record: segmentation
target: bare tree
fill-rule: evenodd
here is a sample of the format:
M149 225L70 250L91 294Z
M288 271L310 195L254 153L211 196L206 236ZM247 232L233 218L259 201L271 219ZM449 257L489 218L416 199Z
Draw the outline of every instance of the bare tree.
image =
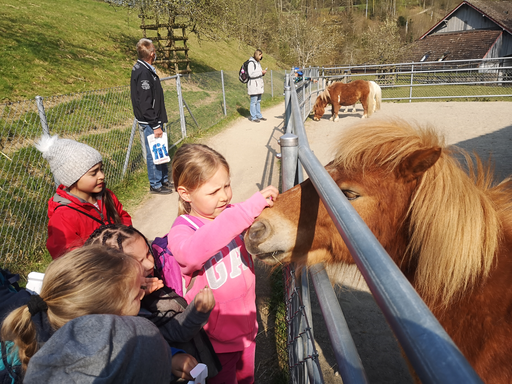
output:
M404 45L400 37L399 28L396 21L392 19L388 19L374 26L369 26L367 30L362 35L361 42L361 46L363 49L362 58L364 62L375 64L395 63L400 61L404 53Z
M302 67L312 65L316 61L325 53L333 50L335 46L335 40L329 37L329 27L323 18L318 16L306 18L301 13L294 13L283 19L281 38L286 40L286 44L290 49L290 58L295 63Z

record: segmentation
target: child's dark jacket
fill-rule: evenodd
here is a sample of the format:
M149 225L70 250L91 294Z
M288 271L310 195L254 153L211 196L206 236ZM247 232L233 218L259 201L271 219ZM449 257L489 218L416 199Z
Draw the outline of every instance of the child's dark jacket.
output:
M164 287L144 297L141 302L141 309L138 316L145 317L157 325L160 331L170 346L183 350L187 353L192 355L200 362L208 365L208 377L210 378L216 375L221 369L221 365L210 341L203 328L208 320L211 311L207 313L202 313L197 311L193 302L189 306L184 298L179 295L172 289L164 286Z
M13 343L7 340L0 340L0 383L4 383L17 384L22 382L21 363L17 354L10 353L14 347ZM27 304L32 294L27 290L23 288L16 290L10 288L8 283L5 280L0 282L0 326L11 311ZM35 327L39 346L43 345L49 338L53 335L54 331L49 322L46 312L40 312L31 317ZM0 276L0 281L4 275L4 270L2 270L2 276Z
M79 198L69 193L61 184L54 195L48 202L48 215L49 219L48 228L48 237L46 246L53 259L58 258L68 251L82 246L95 229L99 228L103 224L108 224L106 210L101 196L97 197L98 201L99 211L94 205ZM116 211L118 212L122 224L130 226L132 223L130 215L123 209L122 205L113 193L109 191L112 197Z

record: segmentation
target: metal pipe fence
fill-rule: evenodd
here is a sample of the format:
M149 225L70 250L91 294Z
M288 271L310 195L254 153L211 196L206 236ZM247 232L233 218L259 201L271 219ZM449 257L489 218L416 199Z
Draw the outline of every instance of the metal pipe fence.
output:
M0 253L2 267L24 273L23 266L30 261L41 261L47 252L45 245L47 233L47 202L54 194L56 186L48 164L34 146L35 141L44 133L83 142L95 148L102 154L108 188L117 187L126 176L145 168L145 147L134 136L138 128L133 116L129 85L74 94L44 97L12 103L0 104L0 214L2 218L0 225ZM174 76L161 79L169 122L166 128L171 146L178 144L188 136L207 130L229 115L249 115L249 99L245 85L238 81L238 71L220 71L182 76ZM266 91L262 98L263 102L271 98L275 88L283 90L284 71L271 71L269 76L264 77Z
M467 98L472 99L483 97L480 88L465 92L473 86L493 88L485 97L512 97L511 79L512 67L502 65L499 69L491 68L492 76L499 72L499 79L490 80L486 73L478 81L475 74L487 70L488 61L481 60L468 63L444 63L443 71L440 64L430 62L428 67L419 65L420 71L414 71L415 64L410 64L408 72L402 64L389 66L394 71L383 71L384 66L321 68L302 69L303 77L297 81L295 72L290 72L285 81L285 134L280 140L282 148L283 186L287 188L302 180L300 173L303 167L308 174L342 237L350 250L377 303L419 377L425 383L449 383L456 382L481 383L480 379L424 303L338 188L309 148L303 123L309 115L315 98L325 87L327 80L357 77L375 81L386 79L390 73L397 82L401 75L407 76L409 83L402 87L409 89L409 94L399 98L390 97L389 89L385 100L445 99L448 93L417 95L418 90L411 91L415 87L426 87L425 80L435 73L436 79L450 78L452 82L438 81L436 85L466 86L449 93L451 99ZM337 300L322 264L310 268L310 277L314 284L342 378L344 383L366 383L367 379ZM291 296L287 311L296 316L304 316L301 329L290 325L288 340L299 340L305 332L312 336L315 330L306 309L299 312L295 309L309 299L308 277L304 272L299 281L287 277L295 274L293 264L285 272L288 292L296 292L297 297ZM290 348L290 373L294 383L324 382L320 373L308 371L308 360L316 361L316 349L313 354L302 352L314 346L314 339L307 339L303 348ZM298 140L298 148L286 148L291 139ZM394 84L382 87L384 97L387 88L398 87Z
M308 272L305 270L297 277L294 264L284 267L285 295L287 310L289 362L290 378L292 383L324 383L314 339L314 332L312 320ZM282 184L284 192L303 180L302 168L299 156L299 137L295 135L297 124L303 124L312 105L311 98L318 91L320 84L311 81L309 74L316 75L315 70L303 70L303 77L298 80L296 76L286 75L285 86L285 122L286 132L279 140L282 158ZM325 320L340 372L344 382L353 383L367 383L368 381L342 311L337 301L336 296L325 271L322 266L315 266L309 270L320 302L322 314ZM291 90L295 85L295 91Z
M382 88L382 101L404 102L437 100L448 101L485 101L497 99L512 100L512 60L508 58L495 58L496 59L460 60L454 61L403 63L375 65L342 65L334 67L313 67L301 69L303 76L296 76L297 70L293 71L292 81L295 85L302 118L306 119L311 111L317 96L327 85L331 81L339 81L348 82L359 79L376 82Z
M359 79L376 82L382 88L382 101L407 102L432 100L453 101L467 100L484 101L493 99L512 100L512 59L508 58L487 59L459 60L436 62L419 62L373 65L343 65L332 67L313 67L300 69L302 76L297 76L297 70L290 71L292 82L295 86L301 114L304 120L309 116L317 96L332 81L341 81L348 82ZM287 116L287 122L290 111L286 110Z
M392 101L441 99L445 101L462 99L469 100L488 100L492 98L507 98L512 97L512 60L508 58L495 58L491 59L464 60L433 62L421 62L372 65L326 67L318 68L322 79L351 81L359 79L375 81L382 88L382 101Z

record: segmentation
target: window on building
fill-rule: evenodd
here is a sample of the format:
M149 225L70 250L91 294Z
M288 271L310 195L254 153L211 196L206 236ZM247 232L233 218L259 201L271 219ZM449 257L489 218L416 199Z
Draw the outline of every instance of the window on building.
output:
M439 57L438 61L444 61L450 53L451 52L444 52L440 58Z

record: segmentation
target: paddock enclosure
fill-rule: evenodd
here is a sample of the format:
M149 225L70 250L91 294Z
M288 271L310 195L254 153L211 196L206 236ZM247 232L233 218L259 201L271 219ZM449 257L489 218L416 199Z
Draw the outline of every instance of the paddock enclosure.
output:
M363 276L373 275L377 282L367 282L380 307L364 308L370 301L368 287L357 270L352 271L355 278L346 276L338 281L342 287L324 304L318 302L316 295L311 294L312 305L306 287L308 279L312 281L318 296L324 299L331 294L325 282L326 277L319 278L324 272L322 266L314 267L287 288L290 318L290 364L293 382L341 382L340 375L346 383L357 382L372 382L407 383L412 381L391 337L385 335L387 326L382 326L383 313L423 382L481 382L461 354L440 357L452 348L444 342L443 330L433 327L432 334L440 337L425 338L424 345L416 345L417 338L406 325L413 311L423 319L432 315L423 313L423 302L414 300L405 305L402 291L400 276L378 272L387 257L374 248L356 264L363 269ZM290 94L285 93L287 130L280 140L283 158L282 171L284 191L306 177L303 173L305 168L322 197L333 205L329 213L341 221L337 226L352 241L357 241L354 247L363 253L374 245L367 239L358 244L362 227L344 224L342 220L354 220L338 202L340 191L320 176L326 163L332 159L333 150L329 144L336 142L336 132L357 121L362 111L359 104L357 114L340 114L340 121L336 123L323 119L318 123L307 119L316 91L321 89L321 78L319 69L310 69L310 84L290 85ZM389 115L432 124L445 135L447 144L456 144L470 152L475 151L484 161L490 154L495 162L497 181L507 176L512 172L512 159L509 149L512 139L511 102L501 101L488 103L475 101L466 103L455 102L439 103L384 103L381 111L375 116ZM325 357L325 361L316 365L317 352L306 340L314 336L317 341L316 346ZM332 297L340 303L345 313L332 312ZM343 338L349 333L341 329L346 321L353 334L344 344ZM295 174L296 160L287 161L288 153L293 157L298 154L301 166ZM310 134L313 138L309 144L305 141ZM448 366L442 361L449 361L455 365ZM293 296L299 297L294 305ZM353 255L356 260L362 255ZM355 349L363 351L358 355ZM315 75L320 81L315 82Z
M312 150L322 166L332 159L331 145L340 129L361 119L362 105L357 105L357 113L340 113L338 122L330 122L327 115L317 123L307 118L323 79L350 81L356 79L374 80L382 87L384 104L376 116L387 114L420 121L428 120L444 131L448 144L456 144L470 151L476 150L484 160L491 152L500 178L511 173L512 105L511 67L499 61L490 65L466 62L455 68L457 63L401 64L381 66L321 68L303 69L304 76L294 84L288 84L288 91L295 89L297 99L292 113L290 91L286 99L289 107L282 111L288 127L296 134L294 125L305 121L305 132ZM46 164L31 144L47 127L52 135L56 133L98 146L113 173L108 175L109 181L122 179L122 175L144 166L141 146L135 134L127 87L45 99L44 105L30 101L0 105L1 151L0 155L1 197L0 207L5 219L0 229L3 264L12 260L21 262L44 249L43 241L46 231L46 201L54 191L53 178ZM347 322L366 374L347 378L343 382L410 383L411 378L386 321L359 272L353 271L355 279L348 276L340 280L341 289L331 292L329 281L315 278L323 273L321 268L308 277L313 283L310 305L307 294L298 299L302 286L287 285L290 337L290 369L293 383L317 382L340 383L345 373L344 361L352 368L361 367L358 356L351 360L338 338L332 341L326 328L334 328L340 333L345 333L340 326ZM246 90L237 79L238 73L220 72L165 80L167 111L172 111L170 144L180 142L188 132L208 127L222 118L228 112L245 105ZM273 77L267 77L264 98L281 92L284 74L275 72ZM341 304L342 313L329 314L322 312L315 290L320 297L332 296L334 302ZM302 341L314 336L316 352ZM275 125L275 135L281 134L281 125ZM287 146L291 140L283 138L280 143ZM289 273L285 279L291 282L295 274ZM110 148L115 141L123 148ZM282 147L283 156L292 147ZM304 324L305 312L310 323ZM283 172L290 176L290 171L283 167ZM308 177L301 171L298 177ZM296 181L293 174L290 186ZM267 155L275 159L270 150ZM318 359L319 369L314 368Z

